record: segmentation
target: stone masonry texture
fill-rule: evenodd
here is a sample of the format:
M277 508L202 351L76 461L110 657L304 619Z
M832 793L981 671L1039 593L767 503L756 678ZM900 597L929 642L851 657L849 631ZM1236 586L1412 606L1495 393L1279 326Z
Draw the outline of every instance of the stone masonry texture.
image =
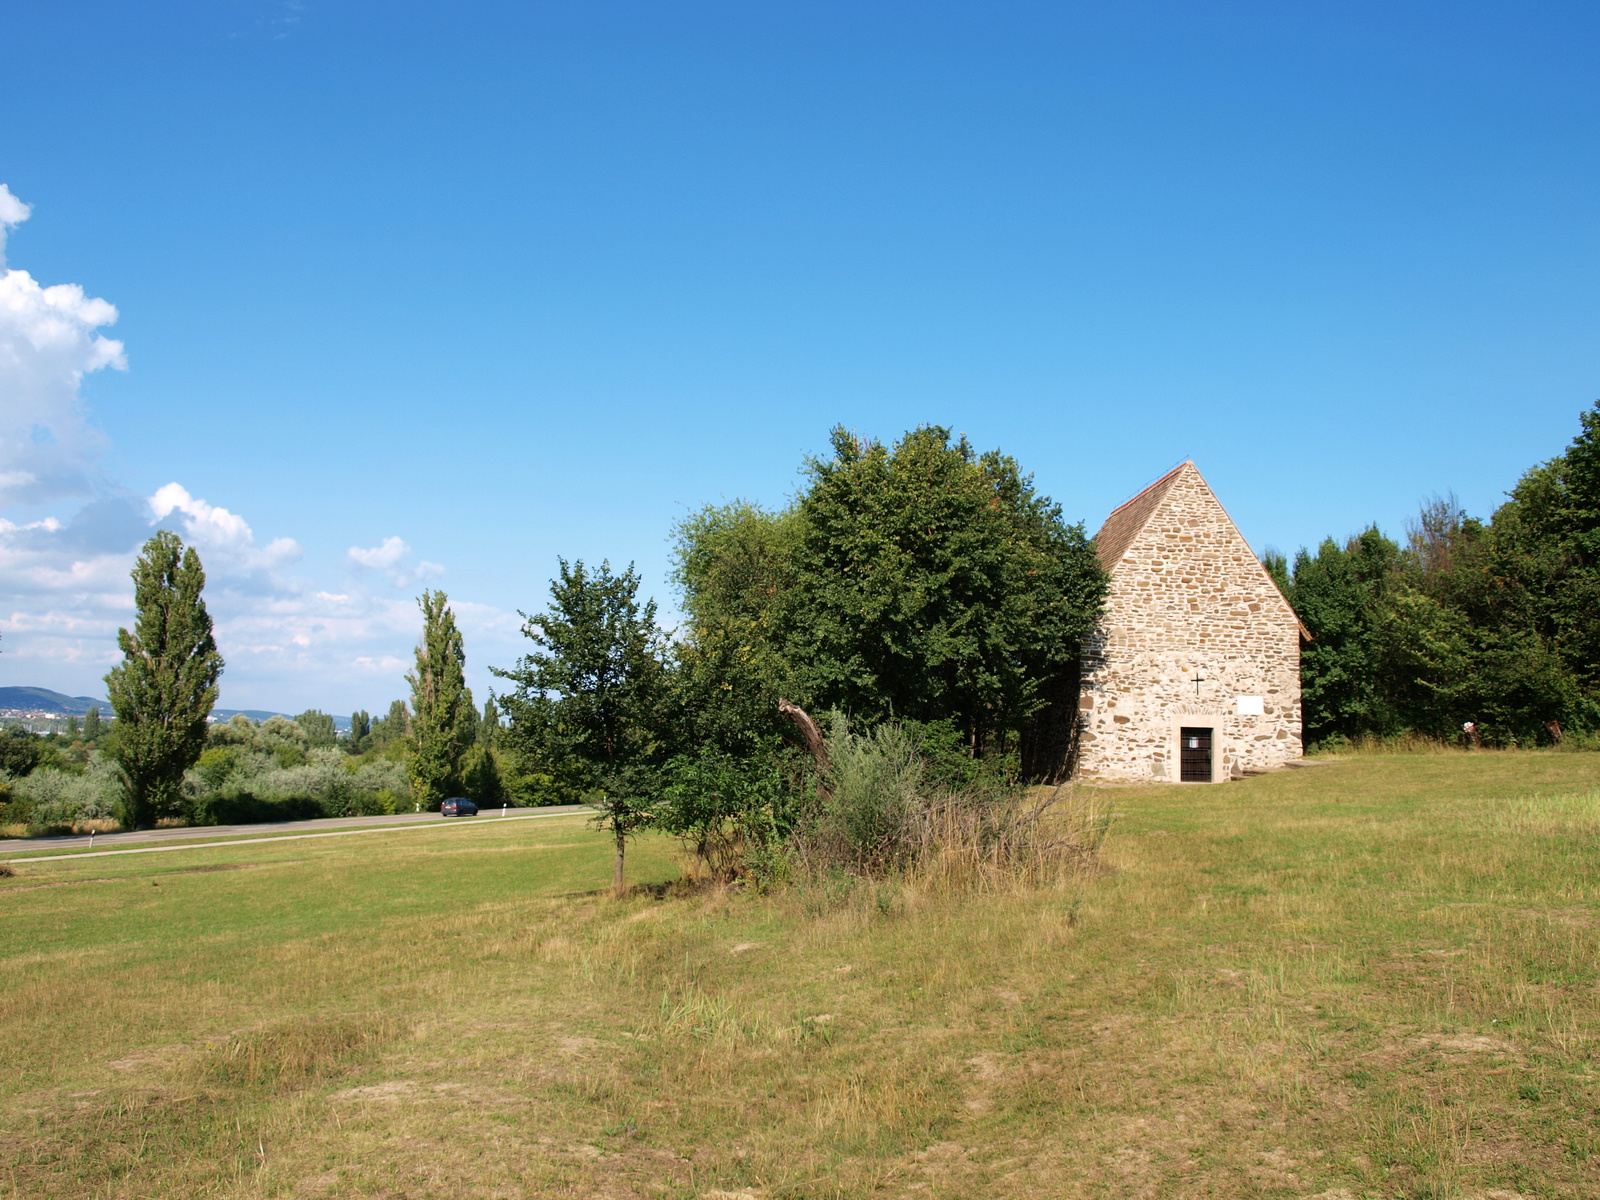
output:
M1077 770L1079 778L1149 782L1179 780L1179 733L1184 726L1213 729L1212 780L1222 780L1276 768L1302 755L1299 662L1301 628L1295 614L1191 461L1187 461L1115 511L1097 536L1096 547L1112 581L1101 625L1084 646Z

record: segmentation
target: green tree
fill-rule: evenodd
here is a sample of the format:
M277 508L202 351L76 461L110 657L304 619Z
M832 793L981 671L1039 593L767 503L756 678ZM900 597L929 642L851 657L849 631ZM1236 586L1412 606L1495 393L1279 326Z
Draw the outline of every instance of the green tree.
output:
M358 710L351 714L349 732L345 740L347 751L354 756L364 752L370 747L372 739L372 720L367 710Z
M1399 564L1400 547L1373 526L1342 546L1331 538L1323 540L1315 556L1302 549L1296 557L1288 597L1311 637L1301 655L1303 719L1306 742L1315 743L1333 736L1385 735L1399 731L1399 718L1385 699L1377 627Z
M1412 730L1438 737L1455 737L1469 719L1487 744L1531 744L1556 740L1567 730L1600 727L1600 407L1580 415L1580 432L1564 453L1527 471L1487 524L1466 515L1450 497L1424 505L1403 549L1373 528L1343 545L1326 540L1315 556L1300 552L1286 592L1313 638L1302 654L1305 729L1309 743L1331 736L1386 735Z
M442 591L427 591L418 600L424 619L422 636L417 647L415 669L406 676L412 691L412 715L408 746L411 752L409 772L414 794L426 808L436 807L443 799L461 792L460 762L468 744L462 736L464 710L472 706L464 681L464 645L446 596Z
M331 747L338 743L338 733L333 717L318 710L309 710L300 714L293 719L306 735L308 744L313 747Z
M614 887L622 891L627 841L655 817L656 773L665 751L662 726L665 669L654 601L638 602L639 577L632 567L617 576L605 562L597 571L560 559L559 578L551 582L551 609L525 620L523 633L537 647L510 670L494 668L495 675L512 681L515 689L503 700L512 720L506 738L512 749L556 775L574 779L600 811L599 822L615 839Z
M662 829L681 838L713 879L730 880L765 850L775 847L793 829L800 812L795 801L800 791L786 786L780 763L776 758L738 758L706 745L695 753L677 755L667 763L663 776L663 803L658 822Z
M104 726L98 706L91 706L87 712L84 719L82 735L84 742L91 745L97 742L104 734Z
M42 742L39 737L20 724L9 724L0 729L0 771L15 777L27 776L38 764L43 754Z
M676 721L684 754L708 745L738 757L767 753L785 727L776 716L781 695L813 709L841 708L866 726L893 718L949 723L960 731L970 756L1021 750L1024 770L1037 777L1053 775L1063 766L1076 718L1079 649L1098 616L1108 582L1081 527L1064 523L1058 506L1037 491L1015 461L995 450L981 455L944 428L923 426L890 447L834 429L831 457L807 463L808 484L792 508L775 514L743 502L704 508L677 527L675 580L682 591L689 634L676 645Z
M792 557L797 520L792 513L773 514L744 501L708 507L686 518L676 529L674 581L680 590L689 633L674 644L672 725L680 753L696 753L706 746L741 759L764 754L778 744L788 724L778 714L777 702L794 683L781 637L783 607L793 586Z
M393 745L404 745L410 729L411 715L403 700L395 700L391 704L386 715L372 721L371 744L374 748L383 749Z
M182 808L181 780L205 747L207 720L217 696L217 681L224 664L213 638L212 623L202 597L205 578L198 555L170 531L160 531L145 544L133 571L137 615L134 632L119 628L118 642L125 660L105 677L116 718L116 735L111 750L125 781L127 825L143 829L160 816L176 815Z
M1075 694L1080 642L1094 626L1109 583L1081 526L1065 524L1057 505L1038 493L1013 459L994 450L980 455L943 427L918 427L891 447L834 429L832 458L809 463L810 484L799 500L792 562L793 586L785 599L783 641L799 693L814 707L838 708L869 726L893 717L956 723L974 753L1007 749L1064 688Z
M462 762L463 791L466 796L483 808L502 806L510 802L510 795L503 773L498 752L487 743L481 741L468 748Z

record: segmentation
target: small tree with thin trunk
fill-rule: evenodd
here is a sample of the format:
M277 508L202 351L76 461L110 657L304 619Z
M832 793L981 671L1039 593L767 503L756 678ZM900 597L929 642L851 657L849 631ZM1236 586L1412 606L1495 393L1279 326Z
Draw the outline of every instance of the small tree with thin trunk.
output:
M463 713L472 705L464 681L464 644L444 591L427 591L418 600L425 622L417 649L415 669L406 676L412 690L412 713L409 737L410 758L409 771L414 793L424 806L430 808L461 792L460 763L469 743L463 736Z
M661 726L664 691L663 637L656 625L654 601L638 602L639 577L633 568L614 576L606 562L596 571L560 560L560 577L552 582L550 611L525 620L524 633L538 649L521 659L516 669L494 671L516 686L503 700L511 724L504 736L511 747L553 771L575 776L586 790L585 796L600 812L599 822L615 839L614 885L619 894L623 887L626 843L656 817L657 774L664 752Z
M146 828L159 817L177 815L182 809L181 785L185 771L195 764L205 746L207 719L219 693L216 684L224 664L214 642L212 622L202 598L205 577L198 555L173 533L162 530L146 543L133 570L137 616L134 630L119 629L118 641L125 660L105 677L117 725L110 751L125 780L125 822L132 828Z

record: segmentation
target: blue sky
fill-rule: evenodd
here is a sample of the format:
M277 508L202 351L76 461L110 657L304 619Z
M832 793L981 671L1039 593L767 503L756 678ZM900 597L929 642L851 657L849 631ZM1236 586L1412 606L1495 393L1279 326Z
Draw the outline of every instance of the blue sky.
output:
M12 344L32 348L0 363L0 477L36 480L0 493L0 681L94 694L132 607L126 565L156 519L192 536L211 570L228 706L345 711L402 696L418 589L440 585L461 605L475 689L519 652L515 609L540 609L557 556L634 561L667 609L670 526L699 504L740 496L780 505L835 422L886 438L931 421L1012 453L1091 532L1109 509L1180 459L1194 457L1254 546L1289 549L1377 521L1394 533L1429 495L1450 490L1485 515L1524 468L1563 449L1599 388L1600 9L1581 4L429 4L194 0L189 3L31 5L7 15L0 179L32 213L10 229L6 265L41 287L74 283L119 314L73 309L73 343L35 362L25 313L59 312L31 290L12 306Z

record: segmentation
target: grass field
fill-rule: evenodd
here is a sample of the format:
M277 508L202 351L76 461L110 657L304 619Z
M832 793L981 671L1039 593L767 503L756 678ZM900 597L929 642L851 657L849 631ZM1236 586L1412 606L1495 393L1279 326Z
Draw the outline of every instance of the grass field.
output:
M578 818L25 865L0 883L3 974L0 1196L776 1197L1265 1196L1494 1198L1600 1196L1600 991L1600 755L1486 754L1356 758L1212 788L1112 789L1108 871L1058 892L952 898L838 880L790 893L607 898L608 845ZM673 845L645 841L631 853L631 878L666 882L678 873Z

